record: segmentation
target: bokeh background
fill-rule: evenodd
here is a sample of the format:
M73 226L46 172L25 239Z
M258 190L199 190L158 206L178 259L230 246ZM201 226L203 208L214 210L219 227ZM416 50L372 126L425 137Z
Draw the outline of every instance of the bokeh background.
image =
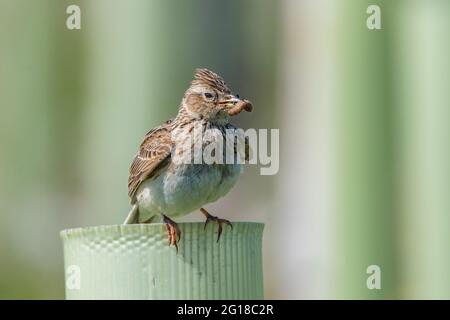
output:
M260 176L258 167L249 166L236 187L225 199L207 207L216 214L234 220L265 221L264 250L265 289L267 298L307 299L316 298L450 298L450 85L450 2L446 0L310 0L185 1L165 0L132 1L0 0L0 298L63 298L63 258L59 230L72 227L121 223L129 209L127 194L128 167L145 132L173 116L196 67L208 67L222 75L234 91L253 101L256 108L252 114L243 114L234 122L245 128L280 128L280 172L274 176ZM82 7L82 30L66 29L66 7L71 4ZM382 11L382 30L367 30L367 5L378 4ZM381 290L366 289L366 267L374 264L381 267ZM193 213L188 220L201 220L201 214Z

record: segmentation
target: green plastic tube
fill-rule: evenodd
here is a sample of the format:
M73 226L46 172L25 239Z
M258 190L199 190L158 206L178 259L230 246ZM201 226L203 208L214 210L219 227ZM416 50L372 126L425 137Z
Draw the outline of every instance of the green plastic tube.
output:
M219 241L217 242L216 224L210 224L204 229L204 223L180 223L182 238L178 245L178 254L174 246L169 246L165 224L118 225L91 227L63 230L61 234L64 250L66 299L243 299L263 299L262 251L261 246L264 225L260 223L234 222L232 230L226 225Z

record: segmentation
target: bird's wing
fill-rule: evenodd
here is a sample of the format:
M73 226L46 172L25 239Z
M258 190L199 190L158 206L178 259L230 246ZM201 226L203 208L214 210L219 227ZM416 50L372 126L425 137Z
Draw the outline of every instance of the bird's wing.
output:
M250 159L253 155L253 149L251 148L248 136L245 136L245 144L244 157L245 161L249 161Z
M244 134L245 135L238 135L237 139L233 139L234 147L234 153L239 155L239 156L244 158L242 159L248 162L253 155L253 149L252 149L250 144L249 137ZM232 130L237 130L238 128L232 125L233 124L228 124L225 129ZM241 148L241 143L243 143L243 151Z
M162 125L153 129L146 134L143 141L140 146L139 151L135 157L131 165L128 182L128 194L131 199L131 203L135 203L135 194L140 185L143 181L153 177L157 172L168 164L173 146L173 142L171 138L171 134L170 125L172 121L170 120Z

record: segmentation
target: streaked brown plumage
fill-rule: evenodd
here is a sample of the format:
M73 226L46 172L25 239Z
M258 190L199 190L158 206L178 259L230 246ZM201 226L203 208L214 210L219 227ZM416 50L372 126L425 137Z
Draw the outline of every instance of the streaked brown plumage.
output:
M150 179L160 170L167 166L173 146L173 141L171 140L172 120L168 120L164 124L149 131L145 136L143 141L140 146L138 154L135 157L130 168L130 172L128 182L128 194L131 199L131 205L136 202L135 194L140 184L146 179Z
M186 214L192 209L199 209L207 217L206 223L212 220L217 222L219 226L219 239L223 223L230 223L226 220L212 216L201 206L221 196L231 188L235 181L238 168L236 165L220 164L207 165L201 164L179 165L173 162L172 155L176 147L185 143L185 137L175 138L173 134L175 130L183 128L191 132L196 124L206 129L213 128L224 134L225 130L234 128L229 122L230 115L239 114L242 110L251 111L251 103L232 95L231 91L221 77L215 73L206 69L197 69L193 81L183 97L178 114L175 118L151 130L146 134L138 152L132 162L128 182L128 191L133 208L124 223L140 223L140 210L148 211L150 215L149 221L157 214L161 215L168 229L169 243L176 246L180 234L176 223L168 217ZM198 191L197 199L192 193L193 200L184 195L190 190Z

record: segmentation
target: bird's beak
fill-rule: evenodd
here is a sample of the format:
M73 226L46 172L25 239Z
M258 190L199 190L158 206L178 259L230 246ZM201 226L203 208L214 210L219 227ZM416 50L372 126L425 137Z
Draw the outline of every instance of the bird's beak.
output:
M233 107L238 103L242 100L241 99L233 95L226 95L221 99L218 101L219 105L225 109L228 109Z
M250 101L244 99L240 99L240 98L233 95L227 95L222 98L224 99L219 100L218 104L225 110L226 110L228 114L233 116L238 114L243 110L250 112L252 111L253 107Z

